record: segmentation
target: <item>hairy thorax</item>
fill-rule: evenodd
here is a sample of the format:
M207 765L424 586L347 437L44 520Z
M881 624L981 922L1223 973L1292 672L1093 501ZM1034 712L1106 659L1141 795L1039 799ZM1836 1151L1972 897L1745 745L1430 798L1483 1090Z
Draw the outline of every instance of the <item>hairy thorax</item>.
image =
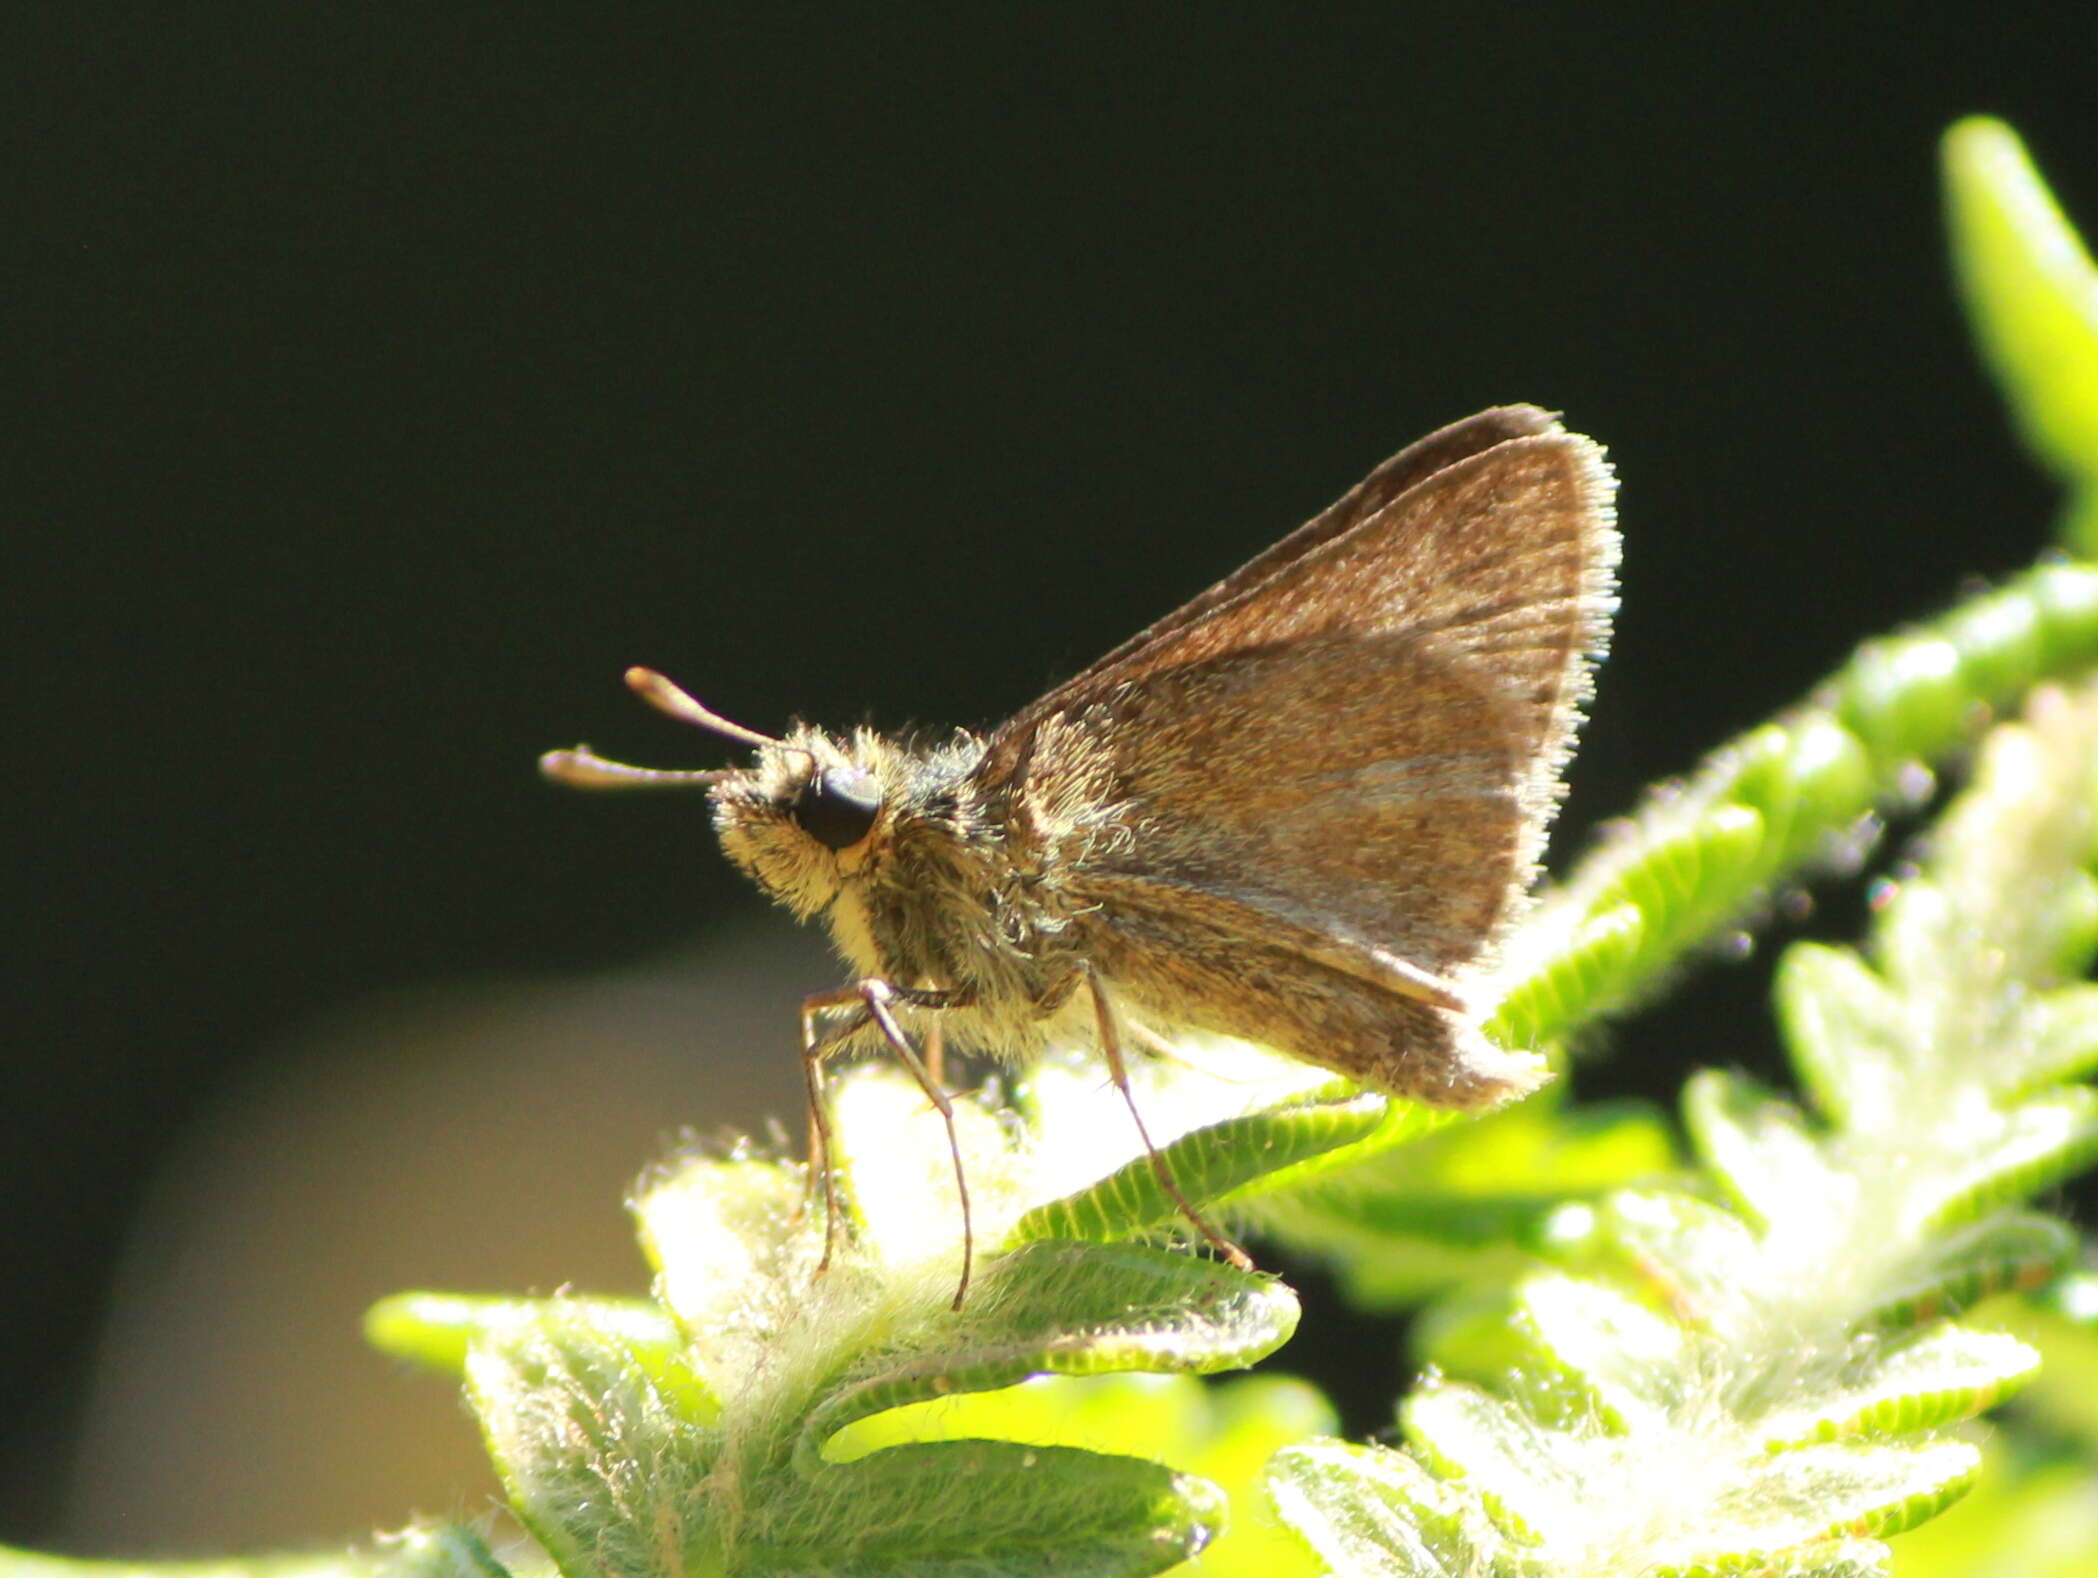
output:
M914 750L866 730L839 739L803 725L713 792L716 828L726 853L770 895L802 918L821 916L854 975L950 995L938 1024L955 1047L1017 1060L1038 1054L1082 977L1081 906L1071 903L1059 878L1067 835L1053 805L1014 787L987 794L972 775L986 751L982 739L962 732L932 749ZM853 795L871 807L864 833L837 848L809 828L828 829L809 809L824 795ZM873 1045L865 1030L850 1039Z

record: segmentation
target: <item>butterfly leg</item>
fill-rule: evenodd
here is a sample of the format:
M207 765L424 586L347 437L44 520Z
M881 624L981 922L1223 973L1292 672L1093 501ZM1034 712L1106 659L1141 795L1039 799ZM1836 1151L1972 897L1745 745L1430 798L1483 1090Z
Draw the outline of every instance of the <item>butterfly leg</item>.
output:
M933 1086L944 1089L944 1032L939 1022L935 1020L925 1026L922 1035L924 1065Z
M833 1146L821 1069L822 1059L839 1038L819 1039L815 1027L816 1014L828 1009L857 1006L864 1016L850 1028L872 1021L943 1121L952 1157L963 1228L963 1264L952 1308L960 1310L971 1280L973 1265L973 1217L952 1102L914 1047L893 1012L896 1003L929 1008L952 1006L959 1001L956 993L900 987L880 978L865 978L848 987L813 995L804 1001L802 1012L804 1069L810 1103L812 1172L820 1166L826 1207L825 1244L818 1271L829 1267L840 1207L832 1158Z
M833 1148L827 1096L823 1074L823 1060L828 1051L864 1019L825 1039L818 1028L818 1016L826 1010L858 1004L858 993L848 989L811 995L804 1000L800 1014L803 1071L805 1078L809 1131L809 1192L822 1191L825 1210L824 1247L817 1269L820 1274L831 1262L840 1207L831 1156Z
M1214 1228L1184 1195L1151 1138L1133 1096L1116 1021L1105 989L1096 969L1089 962L1084 966L1086 982L1093 1002L1099 1040L1111 1078L1126 1104L1157 1179L1189 1223L1237 1269L1253 1271L1254 1263L1244 1250Z

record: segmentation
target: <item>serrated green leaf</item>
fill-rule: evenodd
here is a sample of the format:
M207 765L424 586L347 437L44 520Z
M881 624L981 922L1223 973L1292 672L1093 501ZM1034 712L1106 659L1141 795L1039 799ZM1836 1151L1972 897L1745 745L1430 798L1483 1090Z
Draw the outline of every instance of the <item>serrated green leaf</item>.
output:
M1633 1531L1630 1547L1592 1552L1582 1571L1634 1571L1659 1574L1852 1573L1877 1571L1886 1554L1875 1538L1907 1527L1958 1497L1973 1481L1980 1455L1964 1442L1884 1447L1856 1442L1799 1448L1765 1457L1745 1457L1723 1467L1685 1463L1678 1469L1686 1492L1720 1471L1725 1479L1710 1499L1685 1499L1652 1528Z
M1702 1158L1752 1224L1761 1228L1824 1209L1829 1199L1843 1192L1845 1182L1827 1163L1820 1143L1796 1109L1764 1092L1744 1077L1717 1070L1704 1070L1693 1076L1684 1092L1685 1119Z
M1754 889L1764 868L1765 832L1762 816L1750 806L1719 803L1706 809L1703 815L1659 835L1642 850L1642 858L1619 873L1616 882L1595 899L1598 912L1628 904L1636 908L1645 921L1642 936L1649 949L1707 933L1720 915L1736 909L1740 896ZM1744 755L1766 750L1774 731L1762 731L1739 746Z
M784 1451L795 1420L770 1430L706 1428L683 1418L618 1344L571 1331L558 1343L536 1333L477 1345L469 1361L469 1388L513 1507L569 1578L638 1578L644 1574L703 1572L730 1578L787 1571L882 1574L978 1572L992 1550L1021 1572L1154 1573L1202 1548L1221 1525L1222 1499L1213 1486L1138 1458L983 1440L892 1447L842 1465Z
M1364 1094L1344 1102L1292 1107L1231 1119L1196 1130L1162 1149L1160 1156L1183 1195L1197 1205L1219 1201L1252 1184L1279 1187L1273 1174L1371 1137L1385 1121L1387 1098ZM1139 1157L1089 1187L1034 1208L1015 1221L1006 1241L1009 1245L1050 1238L1115 1239L1181 1220L1181 1209L1165 1189L1150 1158Z
M1556 1370L1577 1382L1586 1394L1592 1415L1607 1430L1623 1432L1664 1423L1685 1404L1685 1384L1694 1384L1702 1367L1692 1359L1696 1339L1679 1324L1594 1280L1552 1275L1528 1277L1518 1290L1516 1312L1536 1351Z
M1713 1513L1714 1532L1730 1524L1748 1537L1737 1546L1743 1553L1843 1535L1879 1537L1897 1533L1927 1518L1965 1493L1979 1471L1979 1452L1966 1442L1943 1441L1917 1445L1876 1445L1854 1442L1807 1446L1774 1454L1758 1465L1747 1465L1716 1501Z
M1506 1403L1467 1387L1430 1384L1409 1401L1404 1418L1408 1436L1425 1469L1439 1479L1457 1479L1493 1520L1553 1571L1553 1560L1584 1552L1575 1569L1592 1570L1609 1553L1644 1570L1715 1570L1779 1552L1809 1551L1822 1542L1885 1535L1921 1520L1959 1495L1977 1472L1978 1455L1965 1443L1879 1444L1858 1441L1799 1447L1764 1456L1747 1449L1720 1462L1700 1460L1725 1437L1683 1437L1674 1454L1653 1456L1667 1429L1649 1426L1646 1457L1648 1477L1636 1487L1618 1479L1612 1495L1630 1500L1598 1505L1595 1489L1623 1470L1626 1447L1590 1430L1549 1431Z
M1520 1544L1536 1544L1546 1533L1581 1521L1581 1461L1568 1436L1543 1426L1528 1411L1476 1387L1430 1379L1404 1400L1399 1417L1408 1442L1424 1467L1442 1479L1462 1479L1495 1524Z
M679 1569L728 1572L702 1511L716 1433L685 1418L621 1344L579 1325L558 1334L530 1329L475 1344L467 1360L467 1390L512 1509L568 1578L644 1578Z
M2074 673L2098 658L2098 570L2049 564L1966 602L1929 625L1866 646L1813 693L1814 701L1716 751L1687 782L1670 789L1586 855L1509 948L1514 980L1550 979L1555 956L1578 946L1588 921L1627 906L1640 916L1634 946L1599 951L1579 979L1585 1002L1553 1008L1545 1021L1553 1034L1641 995L1683 952L1700 945L1794 871L1818 860L1852 865L1876 802L1912 802L1921 765L1967 744L1993 707L2005 706L2046 675ZM1519 988L1511 997L1511 1014L1534 1012ZM2094 905L2092 944L2098 948L2098 905Z
M2009 1335L1946 1325L1862 1354L1837 1385L1807 1402L1778 1410L1758 1421L1759 1430L1771 1450L1865 1434L1886 1435L1915 1433L1978 1414L2030 1380L2039 1367L2040 1353Z
M748 1539L741 1563L728 1571L756 1575L815 1572L860 1578L982 1578L989 1573L1025 1578L1120 1578L1160 1572L1198 1554L1222 1528L1227 1504L1214 1486L1148 1461L1069 1449L980 1441L959 1441L928 1446L899 1446L827 1470L821 1496L806 1492L778 1513L763 1536Z
M812 1460L833 1434L859 1418L932 1398L1009 1386L1033 1374L1091 1375L1122 1371L1209 1373L1248 1365L1288 1340L1299 1312L1293 1293L1276 1279L1242 1273L1222 1264L1138 1245L1095 1245L1041 1239L1001 1256L963 1312L929 1326L913 1340L899 1333L845 1375L832 1393L810 1411L798 1456Z
M896 1407L1007 1387L1032 1375L1149 1371L1206 1373L1249 1363L1286 1339L1296 1320L1295 1298L1275 1280L1143 1244L1035 1240L998 1254L984 1248L964 1307L949 1308L957 1243L940 1207L923 1208L954 1175L923 1096L883 1069L840 1079L833 1123L841 1165L852 1167L855 1231L820 1274L821 1213L804 1210L798 1171L741 1156L691 1158L653 1178L635 1204L664 1292L681 1318L680 1363L707 1377L702 1409L661 1365L660 1323L636 1340L627 1309L596 1325L577 1301L546 1301L531 1320L480 1320L472 1308L439 1312L475 1334L467 1362L469 1390L516 1511L571 1578L681 1569L730 1577L778 1571L972 1573L997 1550L1010 1570L1150 1573L1197 1551L1221 1526L1219 1493L1206 1482L1148 1461L1050 1444L950 1440L881 1446L839 1433ZM956 1101L957 1127L973 1194L992 1221L1036 1179L1021 1143L974 1101ZM1370 1101L1349 1112L1355 1133L1382 1121Z
M2084 983L2048 992L2032 1005L2028 1022L2032 1039L2030 1048L2019 1059L2022 1084L2008 1093L2015 1094L2085 1077L2098 1070L2098 985Z
M1768 745L1744 753L1733 791L1738 802L1759 814L1766 850L1761 859L1767 874L1815 854L1820 841L1848 833L1850 819L1879 794L1869 754L1857 737L1822 710L1808 708L1758 734Z
M1722 1333L1730 1329L1744 1298L1758 1297L1754 1274L1762 1262L1758 1241L1746 1223L1720 1207L1684 1194L1629 1189L1612 1195L1595 1208L1592 1247L1611 1252L1638 1283L1678 1318L1695 1327Z
M1338 1578L1468 1578L1486 1571L1500 1543L1460 1498L1402 1453L1334 1441L1313 1441L1277 1453L1269 1468L1268 1489L1279 1516Z
M2098 874L2086 870L2066 874L2058 888L2045 927L2052 934L2053 948L2044 963L2043 980L2075 980L2088 974L2098 962Z
M1877 762L1898 761L1911 752L1917 740L1948 740L1971 731L1976 682L1964 666L1960 646L1941 631L1912 631L1878 638L1861 644L1842 671L1842 710L1837 716Z
M2086 1463L2073 1460L2040 1464L2021 1461L2017 1453L1988 1452L1983 1473L1972 1490L1944 1515L1901 1535L1899 1546L1899 1578L2091 1578L2093 1552L2098 1550L2098 1484Z
M1487 1023L1487 1033L1497 1044L1538 1048L1556 1040L1592 1012L1594 1004L1611 1001L1617 994L1616 985L1632 969L1646 943L1646 924L1636 905L1621 904L1579 919L1565 938L1518 933L1507 971L1514 982Z
M1940 634L1955 648L1971 699L1976 696L2015 696L2027 689L2047 669L2050 625L2044 598L2008 598L1985 595L1962 604L1937 626Z
M2033 1213L2009 1212L1994 1215L1926 1244L1885 1284L1880 1301L1861 1318L1861 1326L1894 1329L1916 1326L1957 1314L1997 1292L2041 1287L2070 1262L2079 1247L2075 1233L2063 1224Z
M1913 1209L1930 1229L1954 1228L2000 1206L2019 1201L2058 1182L2098 1156L2098 1092L2080 1085L2030 1095L2007 1107L1973 1115L1973 1150L1913 1194Z
M1824 1115L1840 1126L1878 1131L1899 1100L1910 1033L1899 998L1854 952L1802 942L1784 950L1773 987L1788 1051Z
M1639 1578L1887 1578L1893 1553L1882 1543L1869 1540L1819 1540L1787 1550L1765 1551L1654 1567L1641 1574Z
M1175 1038L1170 1054L1132 1059L1127 1068L1132 1097L1150 1133L1162 1148L1195 1131L1229 1121L1299 1106L1344 1105L1363 1094L1358 1087L1327 1070L1228 1038L1189 1033ZM1050 1055L1032 1066L1014 1090L1013 1107L1027 1129L1021 1143L1031 1156L1036 1175L1028 1185L1036 1203L1089 1186L1143 1153L1128 1105L1098 1058L1068 1053Z
M831 1455L846 1461L892 1445L975 1438L1138 1455L1217 1484L1230 1496L1231 1514L1227 1532L1202 1552L1200 1569L1205 1578L1312 1578L1310 1559L1274 1525L1260 1494L1259 1481L1268 1457L1285 1445L1334 1430L1334 1410L1311 1386L1284 1376L1258 1376L1207 1385L1185 1376L1111 1375L1081 1378L1043 1377L1000 1391L957 1396L891 1411L847 1426L831 1443Z

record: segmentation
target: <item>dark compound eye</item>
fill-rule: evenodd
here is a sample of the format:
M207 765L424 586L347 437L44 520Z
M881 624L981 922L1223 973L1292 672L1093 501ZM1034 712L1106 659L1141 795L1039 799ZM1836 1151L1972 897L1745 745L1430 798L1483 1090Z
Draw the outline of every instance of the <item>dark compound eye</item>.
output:
M852 767L821 770L786 809L794 821L813 838L832 850L841 850L861 841L872 829L880 809L880 795L872 776Z

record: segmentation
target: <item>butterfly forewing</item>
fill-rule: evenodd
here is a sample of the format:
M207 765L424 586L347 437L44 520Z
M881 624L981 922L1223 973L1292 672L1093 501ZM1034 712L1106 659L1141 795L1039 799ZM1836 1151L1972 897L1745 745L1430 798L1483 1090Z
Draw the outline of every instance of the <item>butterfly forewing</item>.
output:
M1054 854L1120 988L1174 1018L1249 1035L1387 1087L1430 1094L1405 1070L1485 1052L1465 1014L1403 979L1405 969L1457 985L1488 967L1531 878L1592 659L1606 629L1614 548L1608 476L1595 445L1552 427L1493 440L1534 415L1521 408L1472 419L1409 450L1300 532L1018 717L995 736L980 775L1006 775L1018 801L1045 807L1070 796L1059 775L1086 773L1088 794L1113 800L1126 837L1087 836ZM1181 917L1200 946L1175 948L1151 916Z
M1456 463L1515 438L1560 431L1551 414L1531 405L1490 408L1421 438L1386 461L1324 511L1202 593L1109 651L1080 675L1045 695L1008 724L1008 729L1063 704L1069 694L1088 686L1094 677L1223 604L1251 591L1292 562L1377 514L1410 489Z

